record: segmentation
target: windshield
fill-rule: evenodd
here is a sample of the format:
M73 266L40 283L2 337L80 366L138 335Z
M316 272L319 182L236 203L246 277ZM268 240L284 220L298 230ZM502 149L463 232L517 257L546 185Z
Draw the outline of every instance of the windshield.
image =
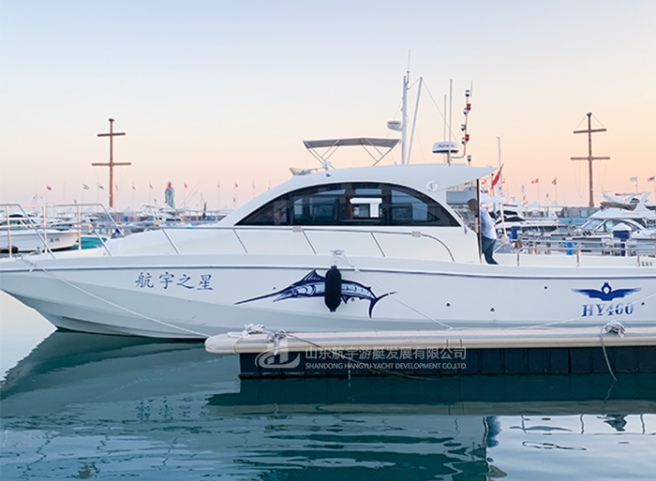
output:
M582 226L583 231L584 230L593 230L597 227L602 223L602 220L598 219L591 219Z

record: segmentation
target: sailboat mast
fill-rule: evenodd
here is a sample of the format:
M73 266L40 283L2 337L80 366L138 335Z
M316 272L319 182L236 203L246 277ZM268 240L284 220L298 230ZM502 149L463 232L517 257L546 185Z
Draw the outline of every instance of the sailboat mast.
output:
M403 83L402 111L402 146L401 144L402 152L402 165L406 165L406 151L407 145L406 141L407 133L407 94L409 79L409 70L406 76L404 76Z

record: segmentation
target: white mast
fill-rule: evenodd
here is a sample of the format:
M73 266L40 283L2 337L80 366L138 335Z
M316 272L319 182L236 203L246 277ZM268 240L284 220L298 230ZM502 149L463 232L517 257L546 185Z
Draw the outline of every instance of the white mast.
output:
M417 97L416 103L416 107L415 109L411 136L409 148L407 156L407 163L409 164L410 161L412 148L417 117L419 105L421 89L423 81L423 77L420 77L419 82Z
M402 165L406 164L406 149L407 145L406 142L407 120L407 94L409 79L409 70L406 76L404 76L403 83L402 111Z
M450 142L452 138L452 129L451 131L452 123L451 125L452 119L452 79L450 79L449 98L449 120L447 129L448 135L448 142ZM447 164L451 166L451 154L450 149L447 153Z

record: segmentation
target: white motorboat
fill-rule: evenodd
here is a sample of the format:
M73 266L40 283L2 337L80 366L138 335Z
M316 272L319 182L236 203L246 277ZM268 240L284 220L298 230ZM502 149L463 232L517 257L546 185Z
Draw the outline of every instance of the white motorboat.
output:
M22 213L11 213L0 218L0 251L7 252L30 252L49 249L53 251L69 249L78 241L79 230L55 225L48 221L44 222L39 218L26 215Z
M642 193L642 195L629 195L625 198L614 196L604 193L606 201L602 203L602 209L593 214L588 221L572 232L555 234L551 236L560 240L569 240L584 248L599 251L603 251L614 244L614 233L618 228L627 232L629 239L633 241L634 249L644 253L653 254L656 250L656 212L648 208L646 200L650 193Z
M509 266L481 264L477 236L446 203L446 189L483 177L494 169L452 164L423 164L383 166L302 172L237 209L215 226L186 229L167 228L109 241L105 249L15 257L0 261L0 288L36 310L57 327L86 332L169 338L204 338L215 334L241 330L246 323L265 324L269 330L312 331L401 330L480 327L495 328L546 325L587 327L602 326L613 319L634 326L656 325L656 260L650 257L554 256L527 256L527 261L510 255Z
M521 235L541 235L551 233L559 230L561 226L558 218L553 211L545 216L543 211L541 216L533 215L527 216L522 208L518 205L504 204L502 209L494 212L495 219L495 224L499 236L508 235L514 240Z

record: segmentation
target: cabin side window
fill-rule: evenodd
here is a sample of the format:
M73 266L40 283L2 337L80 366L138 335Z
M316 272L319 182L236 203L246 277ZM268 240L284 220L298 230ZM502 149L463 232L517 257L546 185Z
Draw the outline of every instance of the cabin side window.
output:
M238 225L288 225L321 226L337 225L344 226L459 226L458 221L441 205L422 193L398 185L364 182L354 182L315 186L294 191L283 195L265 205L238 223Z

